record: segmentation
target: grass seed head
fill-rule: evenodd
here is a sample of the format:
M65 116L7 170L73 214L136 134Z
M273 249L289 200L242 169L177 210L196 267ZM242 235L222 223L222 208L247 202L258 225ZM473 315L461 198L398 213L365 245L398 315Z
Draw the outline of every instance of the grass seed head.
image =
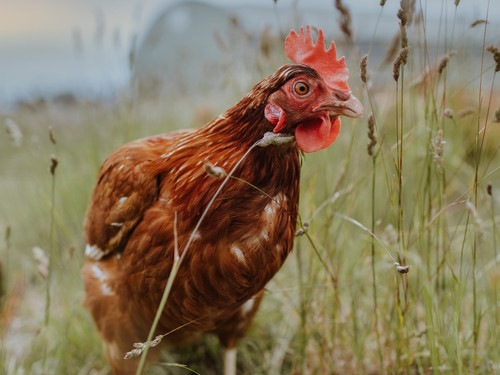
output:
M499 48L492 45L486 48L486 50L492 53L493 55L494 60L496 64L495 68L495 72L496 72L500 71L500 50Z
M397 15L397 16L400 20L400 22L401 26L405 27L407 25L408 21L408 17L407 8L406 10L403 6L404 3L407 3L407 1L402 0L401 3L401 8L398 10Z
M303 227L296 231L296 237L302 236L303 235L307 232L310 226L310 223L308 222L304 222L302 226Z
M368 117L368 136L370 140L369 141L367 146L367 150L369 155L372 156L374 151L374 147L378 141L377 138L375 131L375 122L374 117L372 112Z
M401 44L401 48L404 48L408 47L408 40L406 28L402 26L400 26L400 34L401 34L400 38Z
M493 121L496 123L500 123L500 107L495 113L495 117Z
M400 70L401 66L406 64L407 60L408 52L408 47L406 47L401 49L393 64L393 77L396 82L399 80Z
M50 172L53 177L55 175L55 171L58 165L58 160L56 156L55 155L51 155L51 161Z
M361 58L360 65L361 74L360 72L361 79L365 84L367 81L367 67L368 53Z
M47 279L49 274L49 260L44 250L37 246L32 248L33 257L36 263L36 268L38 272L42 278Z
M395 262L396 270L401 274L406 274L410 271L411 267L409 266L402 266L397 262Z
M386 1L387 0L381 0L380 2L380 6L383 7L385 5Z
M204 165L204 168L206 172L210 177L217 178L217 179L226 177L227 175L226 171L223 168L215 166L207 160Z
M142 343L143 342L138 342L133 344L134 349L130 351L125 354L124 359L129 359L137 357L141 355L142 353L146 348L148 342ZM158 335L154 340L149 343L149 347L154 347L158 345L161 341L165 335Z
M450 108L446 108L443 113L444 116L448 118L453 119L454 117L454 111Z
M441 57L438 64L438 72L440 76L448 64L450 58L456 54L456 51L452 51L447 54Z
M49 137L51 141L54 145L56 144L56 140L54 134L52 126L49 126L48 130L49 132Z
M8 138L12 143L15 147L21 146L23 139L23 135L19 127L16 123L15 121L10 118L6 118L4 122L5 126L5 130Z
M156 346L160 343L164 336L162 335L158 335L151 343L151 347L155 347Z
M469 26L472 28L476 27L477 26L483 24L488 24L489 22L483 19L479 19L475 21Z
M407 26L411 24L413 16L415 5L415 0L401 0L400 4L400 8L397 13L397 16L400 20L399 26L400 25L401 40L401 48L405 48L408 47Z
M475 112L475 108L473 107L468 107L463 109L458 112L458 117L461 118L469 115L474 113Z
M281 133L267 132L266 132L262 138L258 141L256 143L257 146L262 147L267 147L271 145L281 145L286 144L291 142L296 138L293 136Z
M341 15L339 22L340 24L340 28L342 32L345 36L349 44L353 44L353 35L351 17L349 9L342 3L342 0L335 0L335 6L339 11Z
M141 349L133 349L133 350L126 353L124 357L124 359L129 359L134 358L140 356L143 350L142 351L142 347Z
M443 167L443 158L444 146L445 142L443 139L443 132L441 128L437 133L436 137L433 139L432 144L432 152L434 160L436 163L438 171L442 171Z

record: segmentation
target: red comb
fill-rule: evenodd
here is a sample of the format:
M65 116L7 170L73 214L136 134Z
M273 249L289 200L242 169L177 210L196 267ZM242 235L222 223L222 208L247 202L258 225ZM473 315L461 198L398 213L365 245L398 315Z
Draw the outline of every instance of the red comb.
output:
M351 93L347 82L349 72L345 64L345 58L343 57L337 60L335 43L332 41L331 47L327 50L324 49L324 37L321 28L315 45L313 42L309 25L308 24L305 36L302 26L299 35L293 30L290 32L285 41L285 47L286 55L295 62L299 64L304 64L309 66L316 70L323 79L329 88L347 93Z

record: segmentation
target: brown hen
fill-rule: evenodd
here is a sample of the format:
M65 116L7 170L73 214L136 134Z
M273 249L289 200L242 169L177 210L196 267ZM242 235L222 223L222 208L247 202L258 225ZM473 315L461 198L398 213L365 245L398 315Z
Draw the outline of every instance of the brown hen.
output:
M361 103L351 94L347 84L348 72L342 59L336 60L334 44L325 52L322 32L314 46L308 27L306 34L291 32L286 41L286 53L299 65L285 65L256 85L240 102L200 129L180 131L139 140L123 146L113 153L101 167L85 220L86 262L83 271L86 295L85 304L91 312L104 342L107 357L114 374L135 374L139 358L124 359L124 355L133 348L133 343L146 341L172 267L176 250L185 253L155 333L162 334L175 330L164 338L163 343L182 344L193 340L203 333L215 333L225 349L224 370L226 375L236 374L236 344L249 327L263 296L263 288L279 269L292 249L296 229L299 194L300 165L299 154L325 148L335 140L340 128L339 116L359 117L362 113ZM208 161L229 172L251 148L252 149L232 174L239 179L229 179L210 207L209 202L224 180L208 176L203 165ZM270 131L296 137L293 142L278 142L267 147L254 147ZM159 346L150 349L150 360L159 354ZM193 232L206 208L207 212L197 230ZM185 248L191 236L193 242Z

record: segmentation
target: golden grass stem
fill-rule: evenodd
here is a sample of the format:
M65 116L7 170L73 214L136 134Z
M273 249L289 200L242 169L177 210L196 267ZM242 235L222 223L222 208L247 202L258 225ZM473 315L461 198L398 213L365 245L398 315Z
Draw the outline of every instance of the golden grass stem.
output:
M301 369L301 373L305 373L306 367L306 349L307 341L306 326L307 310L305 298L304 281L304 275L302 255L302 249L299 242L296 248L297 260L297 274L299 285L299 315L300 321L298 346L299 344L299 368Z
M5 359L6 355L5 350L5 336L7 328L7 323L4 327L4 314L6 307L6 301L8 293L9 287L9 283L10 273L9 269L12 265L10 264L11 232L11 226L7 225L5 229L5 234L4 238L5 246L5 256L4 258L5 264L0 262L0 267L4 266L5 268L0 268L0 373L8 371L5 369L6 365Z
M371 260L372 282L373 305L374 311L374 325L376 337L377 345L377 351L380 367L381 372L383 373L385 369L379 327L379 315L377 297L377 285L375 267L375 241L372 236L370 243L371 251ZM373 234L375 231L375 202L376 180L376 154L372 154L372 184L371 207L371 230Z
M377 162L376 160L379 153L374 150L377 140L377 136L378 130L376 124L370 92L368 86L368 80L367 67L369 55L374 40L377 27L382 13L383 7L382 5L377 21L370 45L368 54L364 55L361 60L360 66L361 70L361 79L364 83L372 111L368 118L368 133L369 141L367 147L367 153L371 156L372 162L371 201L371 232L375 234L375 202L376 180L376 168ZM375 241L372 236L370 243L371 255L372 289L372 293L374 314L374 324L377 346L377 352L381 374L385 371L385 368L380 335L379 324L379 315L377 297L377 285L375 267Z
M59 161L55 155L51 155L51 163L49 169L51 175L50 210L49 237L49 260L47 270L47 277L45 281L46 287L44 319L44 325L43 323L44 330L48 330L50 322L51 296L51 288L54 270L55 254L55 228L56 184L56 171ZM42 367L43 371L46 371L48 349L48 345L45 345L43 350ZM48 131L49 133L49 138L54 147L57 147L52 127L49 127Z
M477 211L478 205L478 183L479 167L481 160L483 142L479 143L481 117L482 97L483 72L484 62L484 57L486 45L486 35L488 22L484 22L483 40L481 60L481 72L479 84L478 101L478 112L476 125L475 146L476 157L475 158L474 179L473 188L474 206ZM478 356L478 348L480 324L481 320L479 318L477 308L477 287L476 272L477 262L478 240L478 229L475 228L474 233L472 253L472 271L473 305L473 343L474 341L472 370L475 375L476 371ZM489 5L489 0L486 13L486 21L488 21ZM484 139L484 132L483 134L483 141Z

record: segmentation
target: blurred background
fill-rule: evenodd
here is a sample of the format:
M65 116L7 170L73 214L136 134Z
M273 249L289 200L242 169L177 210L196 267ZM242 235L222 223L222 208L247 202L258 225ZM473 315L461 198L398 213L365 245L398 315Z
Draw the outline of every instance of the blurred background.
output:
M338 25L339 13L333 1L323 0L265 0L243 1L217 0L195 1L143 0L72 1L56 0L3 0L0 18L0 108L6 108L20 101L29 101L41 97L51 98L62 94L85 98L110 98L131 87L146 86L156 94L165 90L210 87L224 79L220 71L237 70L238 74L233 75L244 88L248 88L248 70L254 66L264 33L269 49L277 47L269 43L269 38L279 38L287 34L292 27L308 24L323 28L327 35L341 45L346 41ZM371 58L374 63L380 63L386 53L385 46L399 31L398 23L393 21L399 7L399 1L388 1L378 19L381 8L377 0L355 0L346 2L352 17L353 41L363 54L368 51L369 45L373 43ZM480 29L472 32L462 28L485 16L488 0L469 1L460 2L460 11L457 15L455 42L468 51L459 54L460 59L480 58L480 47L483 35ZM455 7L452 1L423 1L428 41L432 53L440 38L445 39L451 25ZM494 4L488 14L492 30L498 30L500 15ZM494 43L500 36L494 32L487 35L486 45ZM346 54L346 48L340 48L340 54ZM268 54L283 51L267 51ZM377 32L373 33L379 21Z

